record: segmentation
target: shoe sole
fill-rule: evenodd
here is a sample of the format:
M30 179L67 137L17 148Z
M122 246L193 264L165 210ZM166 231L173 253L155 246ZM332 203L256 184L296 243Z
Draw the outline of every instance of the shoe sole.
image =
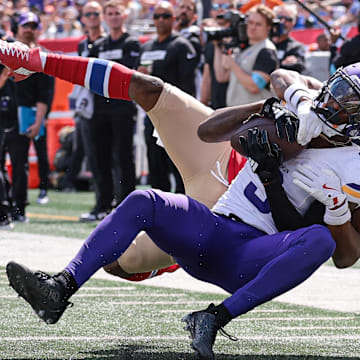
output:
M16 291L19 296L29 303L36 313L38 313L38 309L33 306L31 302L31 297L25 283L29 281L29 276L32 272L28 269L14 262L9 262L6 267L6 271L10 286Z
M192 314L189 314L185 316L180 320L186 324L185 329L185 330L190 332L190 337L193 341L190 345L193 350L198 354L201 359L206 360L214 360L215 356L213 352L211 351L206 347L204 348L200 343L198 344L194 338L191 329L194 325L193 324L193 318Z
M62 315L63 311L56 317L49 317L48 312L55 310L44 310L41 305L38 299L39 294L36 293L39 286L38 281L35 277L34 273L26 267L21 265L14 262L9 262L6 267L6 271L10 286L16 291L18 295L24 299L32 308L35 312L37 316L47 324L55 324L59 319Z
M8 231L12 231L14 228L14 224L10 223L11 224L4 225L0 225L0 230Z

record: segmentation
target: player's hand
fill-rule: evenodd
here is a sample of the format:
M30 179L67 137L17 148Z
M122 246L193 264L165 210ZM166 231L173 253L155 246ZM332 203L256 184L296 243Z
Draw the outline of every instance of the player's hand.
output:
M296 169L292 174L294 183L317 200L326 206L326 209L324 217L324 223L331 225L341 225L350 220L351 216L346 196L342 191L340 178L335 173L329 169L317 168L319 167L304 165L298 165Z
M29 126L26 132L26 136L30 138L31 139L35 138L39 134L41 125L32 124L34 125Z
M284 138L290 143L295 142L296 140L299 125L299 121L297 116L291 111L286 108L280 104L278 99L274 97L271 97L264 102L262 109L260 114L266 117L273 119L275 122L277 133L280 138Z
M312 107L312 101L304 100L299 103L297 107L297 114L299 121L299 125L297 135L297 142L301 145L305 145L309 143L311 139L319 136L322 130L323 124L321 120L313 110Z
M248 138L241 136L239 137L239 141L243 148L250 162L251 167L254 172L258 174L263 183L267 183L279 178L279 167L282 162L282 152L278 145L270 143L267 130L261 130L257 128L248 129Z

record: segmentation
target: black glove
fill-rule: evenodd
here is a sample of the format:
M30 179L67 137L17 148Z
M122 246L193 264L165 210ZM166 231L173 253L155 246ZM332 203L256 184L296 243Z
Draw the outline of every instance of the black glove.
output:
M280 105L279 101L276 97L271 97L264 102L260 115L269 118L273 119L275 122L277 133L280 138L285 138L290 143L295 142L296 140L299 124L298 118L295 113L285 108L284 106Z
M280 174L279 167L282 162L282 152L278 145L270 143L267 130L261 130L258 128L248 129L248 139L242 136L239 137L239 141L244 150L246 155L249 159L252 170L259 175L260 178L263 183L268 183L280 179Z

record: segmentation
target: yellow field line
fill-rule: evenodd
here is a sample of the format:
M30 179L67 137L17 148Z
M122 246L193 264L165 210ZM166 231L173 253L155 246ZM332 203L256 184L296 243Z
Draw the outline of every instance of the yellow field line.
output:
M31 213L27 213L26 215L31 218L51 219L62 220L75 221L79 221L79 217L75 216L57 215L45 214Z

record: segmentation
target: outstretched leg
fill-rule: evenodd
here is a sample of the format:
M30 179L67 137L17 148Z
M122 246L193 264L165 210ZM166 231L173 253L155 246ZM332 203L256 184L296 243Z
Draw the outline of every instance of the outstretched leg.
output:
M192 340L192 346L204 359L214 359L212 348L216 337L217 331L234 318L249 311L254 308L293 288L305 280L322 264L330 258L335 248L335 243L328 229L320 225L315 225L308 228L300 229L295 231L263 236L250 240L238 247L234 244L228 249L222 249L226 253L231 252L232 256L222 258L224 262L221 273L223 277L228 279L229 284L233 284L227 289L233 294L218 306L210 305L206 310L190 313L182 319L186 324L186 330L190 331ZM241 242L240 236L234 241Z
M148 232L162 250L184 259L191 254L197 259L197 255L192 252L198 241L194 239L203 228L208 218L215 217L206 207L184 195L160 192L162 191L146 190L148 191L135 191L131 194L108 216L100 223L90 235L74 258L61 273L53 277L43 273L35 273L19 264L9 263L7 267L7 272L11 286L31 305L40 318L49 323L56 323L69 304L68 300L70 296L90 278L99 268L116 260L129 246L138 232L143 231Z
M205 106L190 96L175 88L163 83L160 79L135 72L119 64L99 59L91 59L47 53L40 53L38 48L31 50L0 41L0 58L3 63L13 69L19 76L41 71L60 78L86 87L98 94L114 98L127 99L132 99L146 110L154 125L158 131L167 151L179 170L183 178L186 193L211 208L219 197L227 188L210 174L211 170L219 176L219 170L226 179L227 171L227 166L231 150L229 143L207 144L201 141L197 136L197 127L208 116L212 113L212 109ZM107 270L119 274L124 274L135 271L129 260L134 257L134 253L147 260L147 264L153 263L153 268L164 263L173 260L154 247L148 237L143 237L143 243L148 245L146 249L153 249L145 256L139 245L132 247L132 255L128 257L126 252L119 261L124 273L115 262Z

